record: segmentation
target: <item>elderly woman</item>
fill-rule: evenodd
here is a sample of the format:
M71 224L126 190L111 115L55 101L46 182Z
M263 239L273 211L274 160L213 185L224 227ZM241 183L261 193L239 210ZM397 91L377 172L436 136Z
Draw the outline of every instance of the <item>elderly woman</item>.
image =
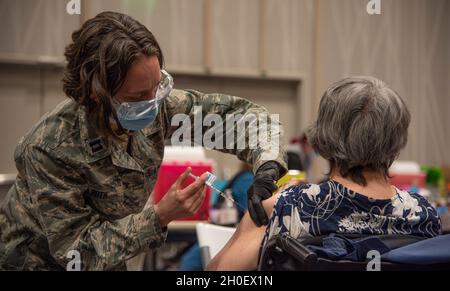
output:
M294 237L316 236L334 233L350 233L376 235L387 234L406 234L432 238L440 233L440 223L435 209L420 195L400 190L389 184L388 169L406 144L410 119L410 114L404 102L397 93L380 80L370 77L354 77L344 79L332 85L323 95L320 105L318 119L309 130L308 135L311 144L319 154L330 162L331 167L328 180L320 184L296 185L283 190L264 202L265 210L271 217L268 227L256 227L246 214L233 237L207 267L208 270L247 270L256 269L260 250L271 237L277 234L287 232Z

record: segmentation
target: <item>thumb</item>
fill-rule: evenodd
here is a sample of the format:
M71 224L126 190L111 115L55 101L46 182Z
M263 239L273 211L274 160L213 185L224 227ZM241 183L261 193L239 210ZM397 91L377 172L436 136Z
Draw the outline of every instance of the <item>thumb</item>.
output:
M181 184L185 181L191 172L192 171L191 167L188 167L177 179L175 183L176 188L179 188Z

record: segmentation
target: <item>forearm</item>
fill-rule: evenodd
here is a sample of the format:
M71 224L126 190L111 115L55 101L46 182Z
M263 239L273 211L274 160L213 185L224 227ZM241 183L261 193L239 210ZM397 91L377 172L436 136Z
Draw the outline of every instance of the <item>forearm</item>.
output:
M81 259L81 268L97 270L112 269L125 262L125 260L135 255L141 250L150 246L157 246L164 242L166 234L162 230L152 205L139 213L130 215L118 220L108 220L96 212L85 199L85 194L87 190L86 180L73 168L68 165L60 154L45 148L30 145L23 154L24 166L23 172L30 177L27 184L36 218L48 242L48 247L51 255L56 262L64 268L71 259L66 256L72 251L79 252Z
M189 144L195 144L226 153L235 154L239 159L254 165L254 172L264 163L272 160L278 162L284 174L287 167L283 141L283 129L276 115L272 115L263 107L253 103L244 98L223 94L206 94L196 91L173 90L170 97L166 101L163 107L166 132L166 138L174 138L177 142L179 137Z
M101 221L96 219L96 217L91 217L89 222L69 234L67 229L60 230L57 235L49 238L50 248L55 259L63 265L68 261L66 256L69 251L74 250L79 252L81 259L81 268L84 270L105 270L112 269L134 256L144 249L150 247L156 247L162 244L165 240L167 234L166 231L161 229L159 222L152 207L149 207L140 213L127 216L125 218L113 221Z

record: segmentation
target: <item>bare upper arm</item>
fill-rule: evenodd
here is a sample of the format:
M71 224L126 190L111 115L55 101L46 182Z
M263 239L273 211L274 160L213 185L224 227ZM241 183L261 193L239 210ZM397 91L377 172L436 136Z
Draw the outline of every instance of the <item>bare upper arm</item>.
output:
M260 245L265 233L266 226L257 227L253 222L247 212L242 219L231 239L227 243L223 249L215 256L206 269L211 271L212 270L253 270L257 268L257 264ZM263 202L264 208L269 218L271 216L274 205L278 195L275 195Z

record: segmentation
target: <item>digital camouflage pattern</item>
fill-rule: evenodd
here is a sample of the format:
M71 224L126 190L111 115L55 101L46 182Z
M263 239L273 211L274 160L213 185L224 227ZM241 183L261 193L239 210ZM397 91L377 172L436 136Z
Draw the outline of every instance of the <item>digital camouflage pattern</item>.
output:
M158 247L165 241L167 230L161 228L152 206L144 208L155 182L163 157L165 140L169 139L177 127L170 125L172 116L183 112L193 119L195 105L202 105L203 117L208 113L215 113L223 116L237 112L260 114L268 111L242 98L219 94L205 94L195 91L173 90L161 106L157 120L149 127L132 135L129 141L122 142L101 136L95 115L88 115L85 108L70 100L65 101L43 117L39 123L19 142L14 155L18 175L0 211L0 270L64 270L71 258L67 258L68 251L75 250L81 254L81 270L92 270L125 269L125 261L148 247ZM227 150L222 151L237 155L240 159L252 163L256 169L264 162L261 158L262 149ZM280 143L280 153L276 161L285 168L285 157Z

